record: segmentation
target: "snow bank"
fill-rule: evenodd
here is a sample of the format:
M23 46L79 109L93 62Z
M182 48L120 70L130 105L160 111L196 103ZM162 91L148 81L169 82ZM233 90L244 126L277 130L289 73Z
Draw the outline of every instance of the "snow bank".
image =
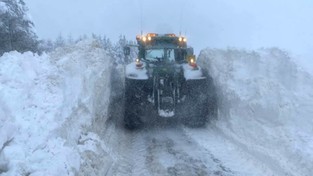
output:
M207 49L202 51L199 57L199 63L205 67L214 79L217 88L219 100L219 120L215 123L222 134L239 146L243 148L254 157L260 160L279 175L312 175L313 149L313 120L312 116L313 112L313 80L311 76L302 70L293 63L287 53L276 48L269 49L261 49L257 51L250 51L231 49L224 50L212 49Z
M109 86L111 59L106 56L105 52L96 41L83 41L74 46L58 49L49 55L45 54L41 56L36 55L30 52L22 54L15 52L5 53L0 59L0 174L5 175L76 175L82 167L84 158L86 152L95 151L94 144L98 145L97 150L101 150L105 154L105 146L99 142L97 135L90 132L91 130L93 121L97 118L101 118L105 121L107 108L108 104L109 90L105 88ZM87 139L94 142L86 142Z

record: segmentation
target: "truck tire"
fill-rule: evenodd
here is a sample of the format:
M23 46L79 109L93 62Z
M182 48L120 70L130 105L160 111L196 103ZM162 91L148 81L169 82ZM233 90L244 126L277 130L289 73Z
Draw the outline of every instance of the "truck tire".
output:
M144 108L143 104L147 103L146 102L146 94L147 94L145 89L146 81L141 80L129 79L125 78L125 101L124 122L124 126L128 129L133 130L139 128L143 125L143 121L141 119L145 109Z
M188 80L186 83L186 88L187 92L186 96L185 107L188 111L186 114L184 121L185 125L192 127L201 127L205 126L208 120L209 111L209 107L208 80L206 79L202 79L200 80Z

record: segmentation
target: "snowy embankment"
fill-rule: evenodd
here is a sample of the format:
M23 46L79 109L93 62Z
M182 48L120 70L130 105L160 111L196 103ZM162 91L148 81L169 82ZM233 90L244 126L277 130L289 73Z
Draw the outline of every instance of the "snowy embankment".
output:
M104 159L110 160L110 156L106 152L106 147L95 133L91 133L92 125L96 119L105 121L108 107L110 93L109 86L112 61L96 41L83 41L73 46L58 49L49 55L45 54L39 56L29 52L22 54L15 52L5 53L0 59L0 175L74 175L78 173L84 175L83 168L89 167L85 157L93 157L94 153L101 154Z
M270 49L261 49L257 51L248 51L232 49L225 50L211 49L207 49L202 51L199 57L199 63L203 65L214 79L219 99L219 118L215 125L219 133L247 152L250 156L264 164L264 167L270 168L278 175L312 175L313 151L313 82L312 76L299 68L295 62L291 60L287 53L276 48Z

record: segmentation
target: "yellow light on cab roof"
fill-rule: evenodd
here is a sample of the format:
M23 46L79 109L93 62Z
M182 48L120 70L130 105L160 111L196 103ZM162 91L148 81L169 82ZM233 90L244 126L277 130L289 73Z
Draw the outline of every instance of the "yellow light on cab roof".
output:
M148 33L147 36L150 37L148 36L152 37L156 37L158 35L155 33Z

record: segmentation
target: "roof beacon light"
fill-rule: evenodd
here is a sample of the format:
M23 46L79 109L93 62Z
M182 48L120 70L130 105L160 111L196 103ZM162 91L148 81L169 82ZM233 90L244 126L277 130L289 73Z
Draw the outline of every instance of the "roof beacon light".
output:
M158 36L157 35L156 33L148 33L147 36L154 37Z
M169 34L165 34L165 36L170 37L176 37L176 35L171 33Z

